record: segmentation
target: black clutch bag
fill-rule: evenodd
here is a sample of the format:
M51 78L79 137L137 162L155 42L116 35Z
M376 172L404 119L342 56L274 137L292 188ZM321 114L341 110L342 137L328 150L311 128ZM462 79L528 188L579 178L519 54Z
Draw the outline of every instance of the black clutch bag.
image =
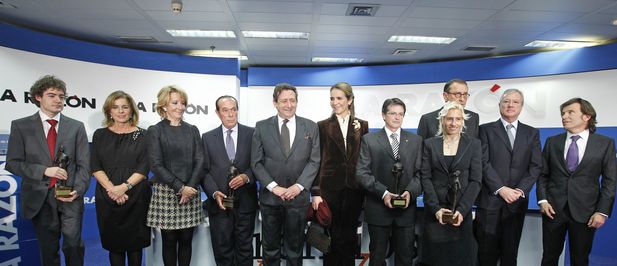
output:
M330 251L331 239L328 230L315 221L311 221L310 225L308 227L306 235L306 241L310 246L314 247L320 251L324 254L326 254Z

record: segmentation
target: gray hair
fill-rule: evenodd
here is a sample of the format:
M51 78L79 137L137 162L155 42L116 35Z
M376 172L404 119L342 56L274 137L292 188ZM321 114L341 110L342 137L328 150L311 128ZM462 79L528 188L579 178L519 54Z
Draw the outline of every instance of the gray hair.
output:
M516 93L517 93L521 96L522 102L521 100L521 105L524 105L524 94L520 90L515 88L511 88L504 91L500 98L500 103L502 102L504 98L511 94Z

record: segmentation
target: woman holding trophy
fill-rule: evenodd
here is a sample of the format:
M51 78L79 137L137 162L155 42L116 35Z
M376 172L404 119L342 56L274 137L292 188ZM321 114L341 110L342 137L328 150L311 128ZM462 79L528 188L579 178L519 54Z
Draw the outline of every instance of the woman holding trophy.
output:
M91 157L91 170L97 180L96 193L96 206L97 220L102 247L109 251L109 258L111 266L124 265L128 257L128 265L141 265L142 257L142 249L150 245L150 228L146 226L146 215L151 195L151 191L146 179L149 170L146 153L146 130L137 127L139 116L137 108L132 97L123 91L115 91L108 96L103 106L104 120L104 128L97 129L93 135Z
M438 117L440 127L437 136L424 141L422 168L422 184L424 192L425 217L421 261L422 265L473 265L476 256L473 252L475 245L472 230L472 220L471 209L480 190L482 178L482 158L481 145L479 140L464 134L464 121L468 118L462 106L455 102L447 102L441 110Z

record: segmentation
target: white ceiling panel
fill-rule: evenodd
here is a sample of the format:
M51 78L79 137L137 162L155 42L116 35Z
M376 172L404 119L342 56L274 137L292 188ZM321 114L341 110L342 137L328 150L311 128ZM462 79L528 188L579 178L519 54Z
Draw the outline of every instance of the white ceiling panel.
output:
M227 22L232 20L225 13L219 12L184 12L179 16L167 11L147 11L147 13L153 20L158 21L193 21L216 22Z
M615 4L615 0L517 0L512 3L508 8L514 10L541 11L548 11L571 12L591 12L609 5Z
M277 49L277 47L294 47L292 46L299 47L308 47L310 41L306 40L302 40L282 39L270 39L248 38L243 38L245 43L250 49L261 47L270 47L273 49Z
M216 22L194 21L158 21L158 25L163 29L183 29L188 30L186 29L201 30L234 30L235 24L228 22ZM238 35L238 33L235 34Z
M447 8L425 7L416 7L411 10L410 17L420 18L443 19L458 19L479 20L483 20L489 18L499 10L481 9L457 8Z
M362 26L340 25L319 25L312 29L314 32L321 33L329 33L352 34L366 34L370 35L378 33L383 33L388 31L392 28L390 27L366 26Z
M464 20L442 19L420 18L408 18L403 21L400 25L402 27L409 27L428 28L451 29L472 29L476 27L483 22L479 20Z
M183 6L183 12L193 12L197 11L204 12L208 11L211 12L221 12L225 10L218 1L192 0L182 0ZM171 0L131 0L134 2L142 9L148 11L171 11ZM93 0L99 2L107 2L107 0ZM74 2L78 2L80 1L68 0ZM125 0L124 0L126 2L130 2Z
M437 7L460 8L465 8L488 9L501 9L506 7L515 0L473 0L463 1L441 0L418 0L413 3L419 6L430 7Z
M254 22L261 23L312 23L312 15L302 14L276 13L244 13L240 12L234 14L235 20L240 23L250 23Z
M380 45L387 40L382 40L384 41L364 41L344 42L322 41L315 41L311 43L316 46L321 46L340 47L353 47L360 48L364 47L365 48L382 46Z
M252 2L242 1L227 1L228 5L232 12L245 13L290 13L303 14L312 13L313 3L309 2L291 2L257 1Z
M558 27L562 23L554 22L534 22L516 21L494 20L484 22L475 29L480 30L502 30L515 31L544 32Z
M383 4L379 6L375 16L380 17L398 17L402 15L406 10L409 6L391 5L383 5ZM325 3L320 5L320 14L325 15L335 15L341 16L346 14L348 6L348 4L341 4Z
M493 18L493 20L519 21L534 22L568 22L578 18L584 14L579 12L563 12L541 11L534 11L512 10L506 10L496 14Z

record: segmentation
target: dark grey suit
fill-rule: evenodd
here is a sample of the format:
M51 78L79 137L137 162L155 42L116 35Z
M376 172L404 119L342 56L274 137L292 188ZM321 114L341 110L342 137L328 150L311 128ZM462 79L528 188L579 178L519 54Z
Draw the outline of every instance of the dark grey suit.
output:
M60 232L63 237L63 251L68 265L83 265L84 247L81 237L82 221L84 208L83 197L89 185L89 147L84 125L80 122L63 115L60 116L57 132L56 151L62 146L70 159L67 171L68 175L68 184L73 186L79 196L72 202L68 203L55 200L53 189L49 189L50 178L43 175L45 170L53 165L47 145L47 140L38 111L34 115L12 121L7 156L6 170L22 177L20 206L22 217L32 219L40 248L41 261L43 265L60 265L59 248Z
M238 124L237 141L236 145L235 164L241 174L246 174L251 182L235 190L234 195L236 202L233 210L225 211L220 209L212 196L215 191L219 191L229 196L229 182L228 171L231 165L226 152L222 125L202 135L202 142L205 154L205 161L204 166L205 176L202 180L202 185L208 197L207 206L210 222L211 241L217 265L253 265L253 256L252 236L254 232L255 214L257 206L256 181L250 168L251 143L254 129L243 125Z
M497 121L481 125L479 133L483 151L483 171L482 188L476 203L478 207L474 224L474 230L479 246L479 261L481 265L496 265L499 260L501 265L517 265L518 248L528 204L529 193L540 174L542 167L541 149L538 130L519 121L515 137L514 148L510 143L504 126L501 119ZM521 198L508 205L503 198L495 192L503 186L522 190L525 198Z
M417 130L417 134L424 139L435 137L439 127L438 115L442 108L441 108L432 112L422 115ZM465 135L471 136L478 139L479 125L479 118L478 114L472 111L465 110L465 114L469 115L469 119L464 122L466 127L464 131Z
M356 171L357 182L368 192L365 198L365 221L369 224L370 244L370 265L382 265L385 261L390 232L394 237L396 257L396 265L411 265L413 256L414 234L416 199L421 193L421 186L419 177L421 164L422 139L417 135L401 130L399 152L400 160L403 165L403 173L398 184L398 189L395 185L395 179L392 171L395 160L389 138L384 128L377 132L367 134L363 136ZM405 209L389 209L384 203L382 198L386 190L392 193L402 194L405 190L409 192L411 196L409 207Z
M567 230L570 243L571 262L575 265L587 265L589 254L591 250L595 229L587 227L587 222L596 211L611 216L615 196L617 173L617 165L615 159L615 144L613 139L598 134L590 133L584 155L574 172L568 172L564 158L564 153L566 138L566 133L547 138L543 151L543 169L537 185L537 200L547 200L552 206L556 214L552 220L543 215L543 254L542 265L556 265L562 250Z
M261 204L263 248L264 265L280 265L281 234L283 234L287 265L302 265L302 250L304 239L304 230L306 223L306 209L309 204L309 191L319 168L320 158L319 136L317 124L307 119L295 115L296 131L293 143L290 148L289 156L285 156L280 142L280 135L277 116L260 121L256 125L252 143L251 162L253 173L260 183L259 199ZM293 200L283 201L265 187L272 182L276 182L280 186L287 188L297 183L305 188Z

